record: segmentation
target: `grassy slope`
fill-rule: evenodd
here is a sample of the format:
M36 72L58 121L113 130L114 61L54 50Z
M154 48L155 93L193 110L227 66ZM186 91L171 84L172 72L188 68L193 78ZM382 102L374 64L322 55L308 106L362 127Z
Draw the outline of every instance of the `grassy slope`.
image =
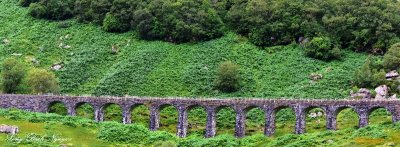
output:
M34 19L27 15L27 9L18 7L14 0L0 0L0 7L2 11L0 18L0 40L6 39L11 40L9 44L0 43L0 60L9 57L14 53L21 53L20 59L30 63L29 59L35 58L41 62L35 66L48 69L53 63L64 62L65 68L61 71L56 72L64 93L73 94L122 95L171 96L184 96L229 97L233 96L246 97L296 97L319 98L341 98L346 97L350 88L352 75L355 68L362 64L367 55L345 51L342 61L325 62L304 57L302 49L295 45L283 47L275 47L263 49L258 48L248 43L246 39L231 33L222 38L202 43L177 45L169 43L156 41L146 41L136 40L134 32L120 34L106 33L97 26L90 24L79 24L73 20L68 20L72 27L67 28L58 28L59 22L54 22ZM242 88L238 93L226 94L213 90L213 82L216 68L220 62L225 60L231 60L241 66ZM318 82L312 82L307 77L312 73L323 73L324 79ZM116 55L110 53L112 45L119 45L120 53ZM60 44L72 46L70 48L59 48Z
M339 61L325 62L304 57L302 49L295 45L262 49L248 43L246 39L231 33L219 39L201 43L177 45L158 41L147 41L137 40L133 32L121 34L106 33L97 26L90 24L80 24L71 19L66 22L72 26L68 28L58 28L59 22L55 22L34 19L27 15L27 9L18 7L15 0L0 0L0 42L4 39L10 40L10 44L0 43L0 62L14 53L22 53L19 59L38 67L48 69L54 63L63 62L66 68L56 73L64 93L79 95L85 94L108 95L176 96L257 97L292 97L325 98L342 98L347 96L351 83L351 79L354 69L361 65L367 55L345 51L343 59ZM213 90L214 73L218 64L225 60L231 60L240 65L243 87L238 93L226 94ZM176 122L176 111L168 109L161 113L162 119L162 129L173 132ZM234 118L229 111L221 111L219 115L223 124L223 128L219 128L219 132L232 134ZM248 129L252 130L251 134L262 132L262 118L256 116L253 120L249 120ZM293 120L277 124L277 135L283 135L293 131ZM201 122L198 128L192 130L198 132L204 127L205 117L197 117L205 113L197 112L191 114L189 123ZM309 81L308 76L312 73L321 73L324 77L320 82ZM314 132L323 130L323 126L316 125L314 121L310 121L307 126L315 126L308 130ZM110 53L111 45L119 45L120 52L116 55ZM144 115L136 118L146 125L147 116ZM39 60L40 64L34 64L29 61L33 58ZM71 46L71 48L59 48L60 43ZM80 132L72 130L70 136L76 136ZM344 126L351 126L351 120L343 123ZM10 122L23 125L24 122ZM248 113L253 116L260 112ZM3 118L0 122L8 122Z

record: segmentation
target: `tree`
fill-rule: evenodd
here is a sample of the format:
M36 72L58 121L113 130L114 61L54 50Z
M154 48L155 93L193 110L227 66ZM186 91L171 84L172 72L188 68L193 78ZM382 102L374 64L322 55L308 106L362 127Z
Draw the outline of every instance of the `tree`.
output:
M6 59L5 59L2 65L2 81L3 91L6 93L11 93L13 94L18 92L18 89L22 82L26 74L26 69L24 65L14 58L8 58Z
M240 87L240 80L239 67L238 65L233 63L230 61L225 61L220 64L217 73L217 78L215 84L217 89L218 89L224 92L233 92L237 91Z
M386 69L391 70L395 70L399 68L400 68L400 43L396 43L390 47L388 51L384 56L383 61L383 65Z
M29 86L31 86L33 93L39 94L48 93L57 93L59 92L59 88L58 83L54 74L43 69L33 69L28 73L28 77L27 81Z

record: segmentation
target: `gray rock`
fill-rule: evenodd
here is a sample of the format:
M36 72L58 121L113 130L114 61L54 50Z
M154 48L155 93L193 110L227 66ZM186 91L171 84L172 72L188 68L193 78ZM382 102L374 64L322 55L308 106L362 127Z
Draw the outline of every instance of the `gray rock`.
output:
M375 99L384 99L388 96L389 90L389 89L386 85L382 85L378 87L375 89L376 94Z
M63 66L59 64L54 64L51 68L52 70L57 71L63 68Z
M368 89L364 88L361 88L360 90L359 88L359 91L355 93L351 93L350 96L353 98L370 99L372 99L372 97L371 93Z
M399 77L399 73L395 70L391 71L390 72L386 74L386 79L391 80L396 78Z
M2 124L1 126L0 124L0 133L5 133L14 135L18 133L19 131L18 127L16 126L10 126Z

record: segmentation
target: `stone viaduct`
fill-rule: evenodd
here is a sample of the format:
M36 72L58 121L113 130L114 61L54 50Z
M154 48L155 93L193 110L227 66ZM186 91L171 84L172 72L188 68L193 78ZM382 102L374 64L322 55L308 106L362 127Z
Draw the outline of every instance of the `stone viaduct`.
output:
M178 115L177 136L186 138L188 126L188 111L192 108L198 106L203 107L207 113L205 137L214 137L216 134L216 113L223 107L230 107L234 109L236 113L231 115L236 115L235 134L236 137L245 137L245 132L246 112L253 108L257 107L261 109L265 112L265 126L264 133L267 137L273 135L275 131L275 113L281 109L286 108L292 108L296 115L295 134L301 134L306 132L306 112L314 108L320 108L325 111L327 123L326 126L328 130L337 130L336 120L337 116L340 111L346 108L352 108L358 113L359 123L359 127L364 127L368 125L369 115L373 110L380 108L384 108L392 114L392 121L396 122L400 121L400 100L314 100L301 100L293 99L289 100L281 99L249 99L245 98L227 99L208 99L186 98L165 98L143 97L84 97L62 96L16 95L0 95L0 108L16 108L30 111L47 113L49 106L56 102L61 102L65 104L68 109L68 114L72 116L76 115L75 110L81 105L86 103L91 104L95 111L95 121L103 121L104 108L111 104L118 104L122 109L123 119L123 123L127 124L131 123L131 113L132 108L138 105L144 105L150 108L150 121L149 128L154 131L158 129L160 124L159 112L164 106L171 105L177 109Z

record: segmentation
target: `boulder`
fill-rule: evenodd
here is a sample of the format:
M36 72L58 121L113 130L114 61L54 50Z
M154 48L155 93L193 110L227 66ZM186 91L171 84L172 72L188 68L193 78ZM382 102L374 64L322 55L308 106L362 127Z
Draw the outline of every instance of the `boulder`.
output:
M309 79L315 81L321 80L323 77L323 75L321 74L313 73L309 75Z
M63 68L64 67L60 64L54 64L51 68L51 70L57 71Z
M391 71L390 72L386 74L386 79L390 80L395 79L398 77L399 77L399 73L395 70Z
M375 99L379 100L380 99L384 99L388 96L389 90L388 86L384 85L382 85L380 86L375 89L376 94Z
M358 98L367 99L371 99L372 97L371 93L368 89L364 88L360 88L362 89L359 89L359 91L355 93L352 93L350 94L352 98Z
M5 133L14 135L18 133L19 131L18 127L16 126L10 126L6 125L2 124L4 125L0 125L0 133Z

